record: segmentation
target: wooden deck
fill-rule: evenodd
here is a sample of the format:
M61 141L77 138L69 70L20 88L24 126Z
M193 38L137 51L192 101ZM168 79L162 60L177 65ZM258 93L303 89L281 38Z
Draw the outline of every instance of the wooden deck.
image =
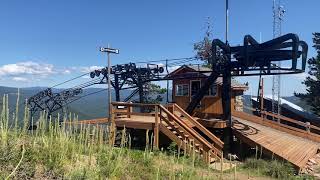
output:
M278 121L272 121L265 118L252 115L242 112L233 112L233 131L236 137L245 143L253 147L257 147L265 154L284 159L290 162L300 170L304 169L309 159L313 158L318 152L320 145L320 128L313 125L284 117L277 117ZM193 132L193 128L196 127L210 136L220 149L222 149L224 144L207 130L208 127L215 128L222 128L226 127L225 122L218 119L210 120L205 120L189 116L183 109L178 106L174 105L164 107L161 105L151 105L115 103L113 110L113 117L110 121L106 118L86 121L82 121L79 123L92 124L100 124L114 122L117 127L125 127L129 128L154 130L156 135L159 131L166 132L173 137L173 139L178 141L177 137L182 137L185 135L182 132L190 131L186 137L191 136L198 138L199 143L209 147L201 137L197 137L197 133ZM149 113L144 113L134 112L132 106L144 106L158 108L158 110L152 111ZM122 106L126 105L127 109L117 109L116 106ZM178 126L172 124L173 120L181 124ZM158 134L154 141L158 144ZM272 115L271 113L265 113L265 116ZM159 108L163 109L159 112ZM182 133L179 135L175 133ZM179 127L183 125L185 127Z
M146 115L138 114L134 115L135 113L131 113L134 114L130 116L118 116L115 118L115 122L117 127L124 127L139 129L148 129L150 130L154 128L155 120L155 118L153 114L144 114ZM192 117L205 127L210 128L219 128L221 129L227 127L226 125L226 121L219 119L201 119L196 117ZM190 122L187 118L181 117L182 121L183 119L187 125L192 128L194 127L194 124Z
M281 131L256 123L239 118L233 116L234 123L233 130L237 138L238 138L245 143L253 147L257 147L263 151L264 153L268 153L277 157L282 158L290 162L300 169L305 168L306 164L310 158L314 157L318 150L320 146L318 142L313 141L300 137Z
M153 116L134 115L132 115L130 116L132 117L127 117L125 116L121 117L116 117L115 119L115 123L117 127L122 127L140 129L147 129L151 130L154 128L155 122L155 117Z

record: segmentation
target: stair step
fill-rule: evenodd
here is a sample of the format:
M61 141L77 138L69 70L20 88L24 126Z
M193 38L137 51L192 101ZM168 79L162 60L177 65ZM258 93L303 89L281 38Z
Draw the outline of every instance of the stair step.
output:
M170 130L172 130L172 127L170 126L165 126ZM178 129L180 127L178 126L174 126L175 129Z
M175 134L177 134L179 133L176 131L171 131ZM185 132L183 131L178 131L181 133Z
M175 125L176 123L177 122L171 121L169 121L170 124Z
M178 132L176 131L172 131L173 134L178 134Z
M188 138L189 136L190 135L184 134L184 137ZM183 139L183 137L179 135L178 138Z

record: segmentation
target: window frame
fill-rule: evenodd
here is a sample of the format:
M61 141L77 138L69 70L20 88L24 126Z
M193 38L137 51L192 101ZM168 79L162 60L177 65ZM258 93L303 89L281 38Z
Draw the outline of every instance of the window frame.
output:
M189 93L190 89L189 84L176 84L175 87L175 96L183 97L184 96L189 96L190 92ZM178 92L178 86L182 86L182 91L183 93L183 88L184 86L187 87L187 92L186 90L187 94L186 95L182 95L178 94L179 90Z
M201 87L202 83L201 80L190 80L190 87L189 91L191 92L189 92L191 100L194 95L192 95L192 82L199 82L200 88L199 86L199 90L200 90L202 86Z
M217 97L218 95L218 85L219 84L215 83L212 85L216 87L216 94L214 95L211 94L211 89L210 87L208 91L210 92L208 93L210 94L206 94L205 97Z

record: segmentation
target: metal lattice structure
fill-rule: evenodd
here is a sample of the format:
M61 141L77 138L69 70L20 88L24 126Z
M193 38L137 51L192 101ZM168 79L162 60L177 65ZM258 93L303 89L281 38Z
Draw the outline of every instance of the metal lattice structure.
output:
M199 91L193 98L186 110L190 115L199 103L210 86L219 76L223 76L223 85L222 96L224 119L229 121L229 125L232 125L231 118L231 76L250 76L292 74L301 73L305 71L308 47L304 41L300 41L298 36L295 34L287 34L263 43L258 43L252 36L248 35L244 37L244 41L242 46L231 46L218 39L213 40L212 45L212 58L210 63L212 68L211 74ZM282 61L287 61L291 62L291 67L278 67L274 65Z
M101 68L88 73L93 80L76 86L71 88L66 89L59 92L54 92L54 88L49 88L39 92L33 96L28 99L27 103L30 113L30 123L32 127L32 117L40 116L39 115L40 112L45 111L48 117L54 116L58 113L61 115L59 121L63 121L63 116L66 112L67 105L83 97L82 93L85 88L98 84L105 84L108 82L107 69L109 68ZM111 67L111 77L110 75L111 84L115 91L116 97L116 101L120 101L120 90L134 88L136 88L130 96L126 98L128 100L138 93L140 102L144 102L146 88L145 86L146 82L161 79L162 76L160 74L164 72L164 68L161 66L153 64L148 64L147 67L136 67L136 64L132 63L127 64L117 65Z
M218 77L223 76L223 88L222 95L224 119L229 121L231 126L231 76L251 76L270 75L293 74L304 72L306 64L308 46L304 41L300 41L298 36L294 34L287 34L263 43L259 43L250 35L244 36L243 46L232 46L217 39L213 40L212 45L212 56L210 60L211 70L207 72L211 73L196 95L193 98L186 110L190 115L192 113L210 87ZM144 102L145 94L145 86L152 81L159 81L177 79L182 79L189 78L184 76L178 77L171 77L164 74L164 69L163 65L155 64L148 64L143 67L137 67L135 63L129 63L120 65L112 66L110 78L112 87L114 88L116 95L116 101L120 101L120 90L127 89L136 89L125 99L128 100L136 94L139 94L139 102ZM93 80L65 90L56 93L50 88L40 92L28 99L28 106L32 116L42 111L46 111L50 117L55 112L59 110L63 110L66 105L83 97L81 95L84 88L97 84L106 84L108 80L107 72L107 68L102 68L89 73ZM281 61L291 61L291 67L278 67L273 65ZM187 60L182 60L182 63L187 63ZM167 72L169 67L166 65ZM189 61L194 58L188 58Z
M282 5L281 4L280 0L273 0L273 38L275 38L281 36L282 32L281 23L282 25L283 18L285 11ZM272 112L279 115L281 114L281 76L279 75L274 75L272 78ZM281 61L279 61L276 65L277 67L281 67Z

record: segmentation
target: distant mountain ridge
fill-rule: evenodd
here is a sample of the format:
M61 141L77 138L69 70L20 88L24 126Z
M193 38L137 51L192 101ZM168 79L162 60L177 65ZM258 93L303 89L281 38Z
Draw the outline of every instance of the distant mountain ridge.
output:
M108 103L107 91L100 91L104 88L86 88L81 95L86 97L84 97L71 103L67 107L67 111L78 115L79 119L81 120L99 118L108 116L108 108L107 101ZM19 104L19 116L22 120L24 113L24 108L25 100L30 97L34 95L40 91L45 89L48 87L35 87L19 88L0 86L0 93L1 97L6 94L8 95L9 99L9 107L11 114L15 112L16 103L18 95L18 88L20 96ZM120 95L121 99L125 99L129 95L131 94L132 89L120 90ZM166 94L162 94L163 102L166 103ZM115 94L112 90L112 95L113 101L115 98ZM0 107L2 110L2 98L0 99ZM64 89L55 89L52 91L60 91ZM169 95L171 101L171 89ZM137 96L134 96L133 99L137 99ZM92 94L93 95L85 96L88 94ZM96 93L98 91L102 92Z

